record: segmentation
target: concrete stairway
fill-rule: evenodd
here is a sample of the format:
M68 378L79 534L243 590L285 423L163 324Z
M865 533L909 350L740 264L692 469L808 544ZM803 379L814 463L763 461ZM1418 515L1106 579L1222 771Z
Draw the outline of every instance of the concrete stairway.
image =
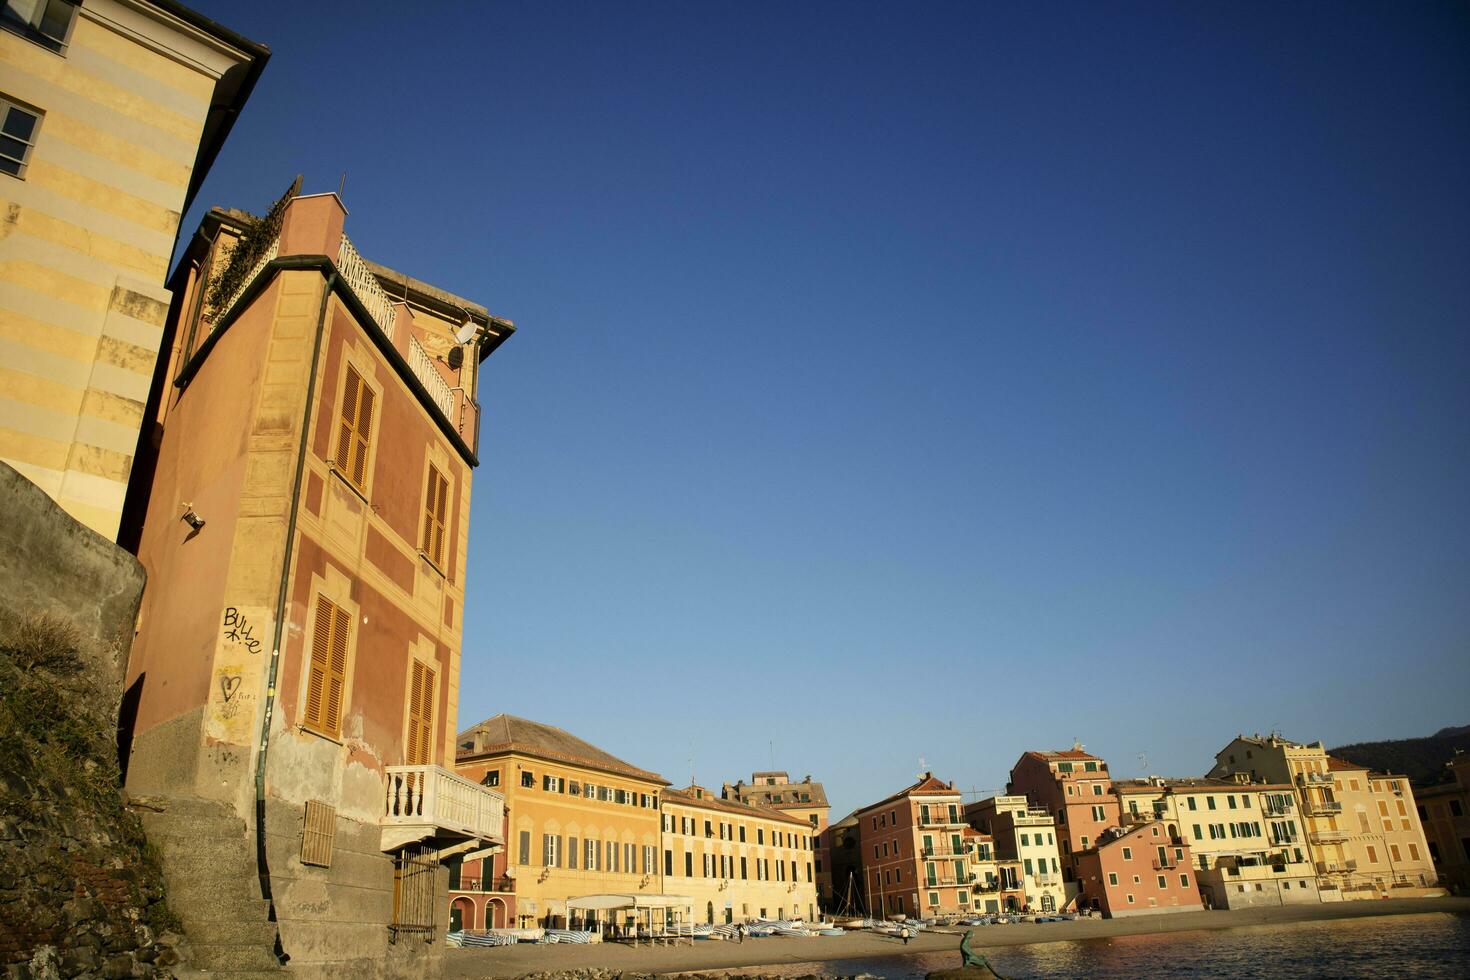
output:
M279 977L283 971L274 953L276 925L268 919L268 904L261 896L253 842L247 835L246 823L223 805L205 800L172 798L149 800L162 811L139 810L147 837L161 855L169 908L181 919L190 948L190 966L211 975L243 980L258 973Z

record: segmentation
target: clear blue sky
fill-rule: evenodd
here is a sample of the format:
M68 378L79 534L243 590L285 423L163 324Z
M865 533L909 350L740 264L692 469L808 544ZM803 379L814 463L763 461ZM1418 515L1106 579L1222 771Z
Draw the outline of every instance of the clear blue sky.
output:
M1340 742L1424 734L1470 720L1470 20L1465 4L685 4L196 4L276 52L199 201L261 209L301 171L308 191L334 190L345 169L350 235L369 257L479 301L521 329L487 364L480 468L476 476L460 724L504 711L554 723L673 780L716 784L771 765L827 781L836 817L909 782L920 760L965 787L997 788L1022 750L1084 742L1122 773L1199 774L1239 729Z

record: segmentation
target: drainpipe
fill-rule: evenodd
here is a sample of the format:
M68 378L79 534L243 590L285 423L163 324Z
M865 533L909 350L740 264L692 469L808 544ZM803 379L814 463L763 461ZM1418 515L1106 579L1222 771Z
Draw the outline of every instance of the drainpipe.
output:
M267 900L270 921L277 921L271 886L265 827L265 774L285 621L294 538L297 521L317 373L317 366L323 342L326 310L338 278L335 267L326 279L319 310L307 391L285 542L285 549L275 615L275 623L255 777L256 839L257 870L263 899ZM285 952L277 929L274 953L283 964L289 957Z

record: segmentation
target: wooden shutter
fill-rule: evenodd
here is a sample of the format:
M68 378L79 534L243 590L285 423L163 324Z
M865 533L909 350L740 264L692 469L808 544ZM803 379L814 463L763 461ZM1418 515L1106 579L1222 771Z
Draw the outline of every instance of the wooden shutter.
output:
M375 393L352 366L348 365L345 371L344 382L338 426L338 440L334 459L337 467L350 481L361 489L365 489L368 453L375 410Z
M405 763L411 765L421 765L430 762L430 747L432 743L432 720L435 691L436 672L419 660L412 661L408 705L408 728Z
M422 536L422 549L432 562L442 567L444 562L445 542L448 508L448 481L438 469L431 464L428 469L428 475L425 496Z
M319 597L313 629L303 723L333 737L339 734L347 668L350 621L347 612L323 597Z

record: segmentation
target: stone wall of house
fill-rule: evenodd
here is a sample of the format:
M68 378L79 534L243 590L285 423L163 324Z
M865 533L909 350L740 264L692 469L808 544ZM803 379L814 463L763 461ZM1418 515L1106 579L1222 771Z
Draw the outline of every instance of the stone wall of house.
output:
M163 975L179 958L160 871L119 785L117 728L123 674L145 576L134 558L71 518L46 494L6 464L0 463L0 733L0 929L0 976L8 980L75 976L124 977Z

